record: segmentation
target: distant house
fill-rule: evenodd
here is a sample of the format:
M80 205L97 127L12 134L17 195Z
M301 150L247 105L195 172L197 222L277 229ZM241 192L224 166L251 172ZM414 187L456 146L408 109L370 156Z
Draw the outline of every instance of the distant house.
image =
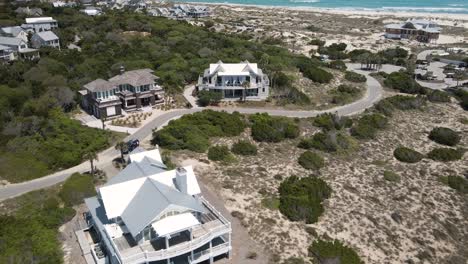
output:
M189 10L187 13L188 16L195 18L207 17L211 15L211 11L209 7L205 6L191 6L190 5Z
M17 14L21 14L29 16L42 16L43 14L43 12L41 8L36 8L24 7L20 7L15 10L15 11Z
M131 163L97 190L97 196L85 199L85 203L88 210L85 216L89 227L76 232L84 255L92 254L95 263L128 264L159 263L163 264L176 263L212 263L223 258L229 258L232 250L231 242L232 224L210 203L203 196L192 166L180 167L170 171L163 162L159 150L154 150L129 154ZM93 234L88 236L84 233Z
M108 80L98 79L84 85L84 89L79 93L83 96L82 105L83 108L98 118L106 118L121 115L123 110L130 111L138 109L145 106L152 106L164 102L164 90L155 82L160 78L152 74L154 72L150 69L144 69L129 71L121 70L121 74L113 77Z
M80 10L82 12L89 16L97 16L102 14L102 12L101 8L89 6L84 9Z
M28 32L21 27L19 26L15 26L11 27L4 27L0 28L0 35L3 36L18 38L22 39L23 41L28 42Z
M69 2L59 1L55 1L51 4L55 7L75 7L76 5L76 3L74 2Z
M11 54L12 52L11 58L14 60L18 58L33 59L38 58L39 56L38 52L36 49L32 49L28 47L27 42L19 38L7 37L0 37L0 45L6 47L7 47L11 50L7 51Z
M56 20L51 17L38 17L36 18L26 18L26 24L23 24L22 27L27 29L31 29L35 32L50 31L58 28L58 24Z
M221 61L215 64L210 64L209 68L205 70L203 76L200 76L197 87L198 90L207 90L221 93L223 99L239 99L243 98L245 92L245 100L263 100L267 98L269 94L269 80L267 75L260 69L258 67L256 63L245 62L239 63L224 63Z
M205 6L196 6L184 4L178 4L173 6L173 8L169 9L170 15L170 17L175 18L197 18L206 17L211 15L211 11L209 7Z
M91 6L93 4L93 0L79 0L80 3L85 6Z
M404 23L398 24L389 24L385 26L385 37L391 39L405 39L416 40L420 42L432 43L438 41L441 30L439 26L435 23L431 21L425 20L409 20Z
M152 8L148 10L147 9L147 13L152 16L167 17L168 17L172 14L171 13L168 8Z
M59 38L54 32L50 31L44 31L40 32L34 33L31 39L32 46L35 48L45 47L46 46L60 49L60 45Z
M0 45L0 62L7 62L11 61L15 59L14 54L14 52L11 47Z

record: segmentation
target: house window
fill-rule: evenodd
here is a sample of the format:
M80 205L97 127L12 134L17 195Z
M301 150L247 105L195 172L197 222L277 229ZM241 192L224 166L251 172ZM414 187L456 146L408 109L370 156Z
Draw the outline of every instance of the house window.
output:
M262 92L265 92L265 88L262 88Z

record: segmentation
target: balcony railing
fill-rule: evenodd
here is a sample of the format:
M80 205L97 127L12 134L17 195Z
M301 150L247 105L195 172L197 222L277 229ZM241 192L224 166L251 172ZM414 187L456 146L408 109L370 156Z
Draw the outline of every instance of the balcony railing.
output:
M231 243L227 242L216 246L209 249L204 250L200 252L193 254L193 259L192 256L188 256L188 258L189 264L206 260L207 259L211 256L216 256L229 251L230 249L230 244Z

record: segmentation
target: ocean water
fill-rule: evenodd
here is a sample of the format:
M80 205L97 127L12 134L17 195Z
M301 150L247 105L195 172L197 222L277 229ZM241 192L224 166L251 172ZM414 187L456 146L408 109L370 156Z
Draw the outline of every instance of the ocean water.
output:
M256 5L275 6L302 7L323 8L344 9L348 10L395 11L420 12L439 13L445 13L468 14L468 0L185 0L191 2L221 3Z

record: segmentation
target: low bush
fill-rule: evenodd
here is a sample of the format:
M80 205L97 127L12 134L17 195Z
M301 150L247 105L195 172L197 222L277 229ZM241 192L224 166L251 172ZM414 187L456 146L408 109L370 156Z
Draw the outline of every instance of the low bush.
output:
M327 132L320 132L315 134L310 138L306 139L302 139L299 144L298 147L305 149L312 149L312 148L323 151L330 152L335 152L339 150L349 149L354 145L350 140L349 136L342 133L337 133L334 131L329 131Z
M393 153L395 158L400 161L402 162L409 163L416 163L420 161L424 157L423 154L420 153L416 151L406 147L399 147L395 149Z
M433 160L445 162L452 161L460 160L463 156L464 155L464 151L459 149L445 148L438 148L431 150L427 155L428 159L429 158Z
M451 99L450 95L446 92L438 90L434 90L429 93L428 93L427 97L430 102L434 102L436 103L441 102L439 103L450 102L451 100Z
M230 158L231 154L228 147L224 145L216 145L218 146L213 146L208 149L208 159L214 161L228 161Z
M333 95L332 99L332 103L340 105L345 104L351 102L355 99L361 94L361 90L355 87L347 85L340 85L336 90L332 90L331 93Z
M255 145L250 142L245 140L241 140L233 144L231 151L236 154L246 156L253 156L257 154L257 149L256 145Z
M386 117L382 115L373 113L375 114L368 114L361 117L355 124L351 129L351 135L359 139L373 139L376 135L379 130L386 128L388 121Z
M304 221L308 224L317 222L324 209L322 205L323 200L328 199L330 196L332 191L325 181L316 177L312 177L299 178L295 176L291 176L282 182L279 187L280 201L279 208L281 213L287 217L292 221Z
M447 177L442 177L441 180L444 184L448 185L449 187L458 191L462 193L468 193L468 180L462 177L458 176L453 176L451 175Z
M446 145L449 146L453 146L457 145L460 141L461 140L461 136L455 131L449 128L441 127L437 127L430 131L429 138L430 139L440 144Z
M353 264L364 264L364 263L353 249L342 244L344 243L337 240L331 241L324 241L319 239L319 240L314 241L308 250L309 254L315 262L320 263L328 263Z
M313 39L308 43L311 45L315 45L321 47L319 46L324 46L326 42L326 41L318 39Z
M305 151L307 152L302 153L299 158L298 161L299 164L306 169L313 170L317 170L325 166L325 163L323 158L318 154L310 151Z
M250 115L249 119L252 124L251 129L251 133L254 140L261 142L279 142L285 139L289 139L298 137L299 133L299 128L297 124L291 119L283 117L274 117L265 113L261 114Z
M329 62L327 66L332 69L334 69L342 71L346 70L347 68L346 64L341 60L337 60Z
M461 106L466 110L468 110L468 91L463 90L461 89L457 89L454 94L459 101Z
M401 181L401 177L396 173L391 171L385 170L383 174L385 180L392 182L399 182Z
M335 114L329 113L324 113L313 118L313 125L321 128L325 130L340 130L343 128L352 126L352 119L349 118L344 116L339 116Z
M365 77L364 75L354 72L350 71L346 71L345 75L345 79L351 82L359 83L363 83L367 81L366 75Z
M388 75L384 82L384 84L388 87L399 91L403 93L414 94L423 94L427 91L413 79L412 76L405 72L400 71L398 72L394 72Z
M381 113L387 116L391 116L396 109L404 111L411 110L415 110L420 109L426 105L426 99L421 96L415 96L397 95L395 96L389 97L382 100L375 105L375 109Z
M59 195L64 202L68 206L72 206L77 205L83 203L83 199L96 195L96 191L94 186L93 177L92 175L86 174L74 173L65 181L59 193Z
M210 91L203 90L203 91L198 92L198 99L197 103L201 106L203 107L211 105L218 105L222 98L222 94L218 92Z

